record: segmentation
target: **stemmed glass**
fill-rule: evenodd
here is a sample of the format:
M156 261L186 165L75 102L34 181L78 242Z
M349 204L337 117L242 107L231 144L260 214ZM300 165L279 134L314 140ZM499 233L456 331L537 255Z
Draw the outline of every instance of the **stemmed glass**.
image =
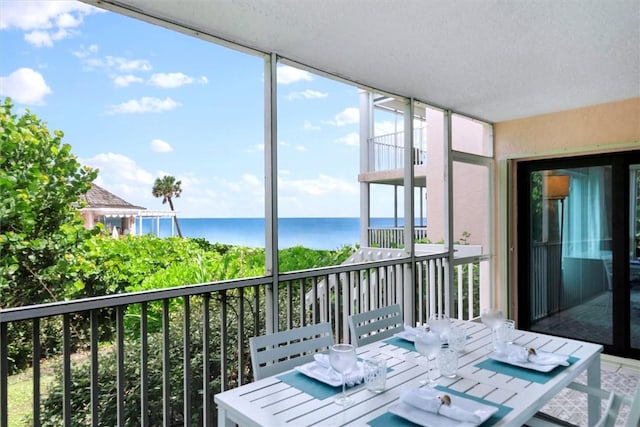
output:
M492 336L492 347L495 347L495 330L497 326L504 322L505 318L500 310L493 308L486 308L481 311L481 317L482 323L489 328L490 328Z
M330 349L330 363L332 368L336 371L341 374L342 382L342 389L343 391L341 396L336 398L335 402L340 405L345 406L350 405L353 401L346 395L346 387L345 374L354 370L357 365L357 358L355 346L348 344L333 344Z
M450 319L447 315L440 313L433 313L429 318L428 324L430 329L442 340L444 335L450 327L451 323Z
M416 334L414 343L417 351L426 358L427 364L426 380L420 381L420 384L429 386L430 387L435 387L437 381L431 379L430 370L430 358L436 356L441 347L441 339L437 334L431 331L426 332L420 332Z

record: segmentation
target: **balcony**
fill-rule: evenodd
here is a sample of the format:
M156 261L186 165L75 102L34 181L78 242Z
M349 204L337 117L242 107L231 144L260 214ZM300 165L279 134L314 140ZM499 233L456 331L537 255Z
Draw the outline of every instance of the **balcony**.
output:
M404 132L397 132L389 134L381 135L368 138L367 142L368 156L368 166L366 171L362 171L359 175L360 182L402 185L404 180L403 174L405 145L404 140ZM414 128L413 150L415 185L421 187L426 187L426 172L427 156L426 147L425 128Z
M0 426L6 427L11 419L16 397L6 384L13 365L7 356L12 330L18 325L30 331L32 344L32 407L33 425L50 423L68 425L83 410L70 406L81 399L87 409L86 415L97 425L156 425L163 420L190 419L207 426L216 419L213 394L252 381L248 337L326 320L331 322L336 341L349 340L347 317L351 314L398 302L402 304L407 322L424 322L432 312L444 312L453 317L464 319L477 318L483 286L478 279L481 265L478 257L454 260L453 288L445 287L448 261L443 253L416 256L414 260L401 255L401 250L390 255L379 249L367 248L360 251L360 259L375 259L338 266L279 274L274 288L274 278L269 276L195 285L145 292L114 295L79 300L0 310ZM60 372L61 384L56 389L49 380L45 385L42 374L45 365ZM56 344L42 341L42 331L59 328L60 341ZM46 412L42 404L46 399L57 402L58 413Z
M9 426L16 397L7 386L11 363L7 356L10 329L17 325L27 325L32 335L32 405L33 425L46 424L44 416L55 424L72 425L83 409L71 406L82 394L87 416L97 425L159 425L162 421L190 419L200 425L211 425L216 418L213 394L253 381L249 356L248 337L322 321L331 321L336 341L350 340L346 318L351 314L398 302L402 305L406 322L424 322L432 312L444 312L458 319L472 319L478 316L481 301L490 286L481 280L482 261L480 255L454 259L452 288L446 286L448 258L442 253L416 256L414 260L401 255L402 251L364 248L354 255L353 264L280 274L273 288L274 278L269 276L187 286L147 292L114 295L80 300L0 310L0 427ZM640 372L629 368L623 359L604 362L603 385L625 392L630 391L640 382ZM567 401L575 410L570 415L580 418L580 400L566 390L547 409L550 414L567 416ZM54 325L60 326L60 352L54 355L49 343L41 343L41 331ZM54 365L63 380L58 388L42 383L43 364ZM42 402L59 400L59 413L44 412Z

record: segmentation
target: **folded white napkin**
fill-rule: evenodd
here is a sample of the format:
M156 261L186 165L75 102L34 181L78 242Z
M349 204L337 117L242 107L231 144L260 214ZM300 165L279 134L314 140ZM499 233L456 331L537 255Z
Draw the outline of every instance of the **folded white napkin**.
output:
M401 392L400 401L404 403L425 411L438 414L458 421L479 424L482 420L478 415L457 405L455 396L451 398L451 405L444 405L438 396L438 393L443 394L436 390L426 388L414 388L412 389L406 389Z
M342 381L342 377L340 373L336 371L331 367L329 354L317 353L314 356L315 363L319 366L327 369L321 373L329 379L333 381ZM362 363L358 360L356 369L345 374L345 383L348 385L358 384L363 381Z
M558 365L569 366L568 356L542 351L536 351L535 354L530 354L528 349L526 348L515 345L511 345L506 348L507 356L509 360L520 363L525 363L530 362L539 365Z
M404 331L408 334L415 337L416 334L420 332L424 332L425 331L423 328L413 327L407 324L404 324Z

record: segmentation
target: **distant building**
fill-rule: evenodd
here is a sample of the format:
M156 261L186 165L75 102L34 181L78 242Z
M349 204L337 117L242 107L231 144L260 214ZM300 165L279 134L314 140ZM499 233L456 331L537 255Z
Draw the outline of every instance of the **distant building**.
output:
M129 234L138 235L142 234L142 218L156 218L156 226L150 226L153 234L159 235L159 219L162 217L173 217L176 213L169 211L150 211L143 207L134 205L101 187L92 183L91 188L81 199L87 203L86 207L80 209L81 216L83 217L85 228L92 228L98 223L104 224L108 232L115 237L125 234ZM173 221L172 223L172 236L173 234ZM136 218L140 219L136 224Z

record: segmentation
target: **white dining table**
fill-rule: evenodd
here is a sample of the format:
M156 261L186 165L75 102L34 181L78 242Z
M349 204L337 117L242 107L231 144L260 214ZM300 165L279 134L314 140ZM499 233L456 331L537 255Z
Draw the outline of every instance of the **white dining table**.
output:
M400 393L407 388L417 388L426 375L426 360L417 352L411 342L394 336L357 348L359 358L380 357L387 359L388 370L385 391L378 394L368 391L363 384L349 388L348 393L355 403L347 407L338 406L333 400L342 388L316 393L314 380L295 370L259 380L215 395L214 399L218 409L218 425L263 426L324 426L359 425L384 426L403 425L403 419L389 413L389 408L398 403ZM521 426L586 370L587 385L600 389L600 363L601 345L565 338L519 330L515 331L515 344L568 356L571 363L569 367L559 366L546 374L496 361L489 357L492 352L491 331L481 323L470 321L453 321L468 332L465 350L460 356L458 372L455 378L438 377L438 388L455 396L461 396L499 407L500 411L483 425L500 426ZM593 425L600 415L600 398L589 397L589 425Z

